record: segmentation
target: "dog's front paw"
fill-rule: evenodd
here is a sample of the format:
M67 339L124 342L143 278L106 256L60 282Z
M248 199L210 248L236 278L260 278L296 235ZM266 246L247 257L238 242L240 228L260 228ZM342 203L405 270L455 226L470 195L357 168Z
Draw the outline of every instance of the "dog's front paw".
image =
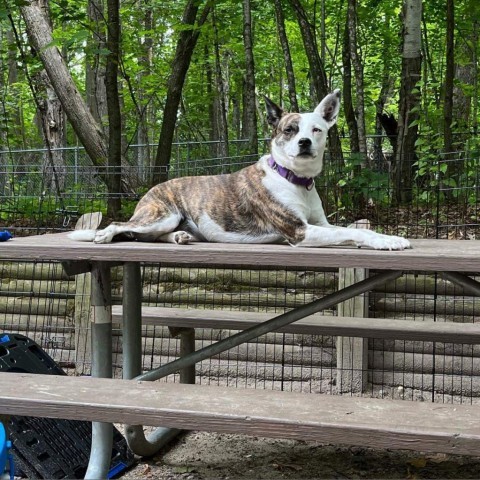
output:
M112 231L108 229L108 226L106 229L97 231L94 239L94 243L103 244L107 243L111 243L114 235Z
M184 231L178 231L173 233L173 242L180 245L187 244L192 240L192 236L188 233Z
M402 250L407 249L412 247L409 241L402 237L378 234L373 236L366 241L365 245L378 250Z

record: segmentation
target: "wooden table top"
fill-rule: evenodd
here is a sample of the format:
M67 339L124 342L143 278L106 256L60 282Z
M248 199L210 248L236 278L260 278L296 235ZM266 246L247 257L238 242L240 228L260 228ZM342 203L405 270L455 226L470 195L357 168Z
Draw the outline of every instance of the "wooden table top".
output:
M149 262L180 265L223 265L245 267L283 267L320 269L324 267L355 267L392 270L443 271L457 271L480 272L480 242L472 240L443 240L419 239L411 241L413 248L402 251L379 251L366 248L344 247L311 248L269 244L265 245L210 243L196 243L189 245L180 245L161 243L125 242L117 242L109 244L98 244L74 241L68 238L67 233L60 233L16 238L0 243L0 260L45 261L59 260L66 261Z

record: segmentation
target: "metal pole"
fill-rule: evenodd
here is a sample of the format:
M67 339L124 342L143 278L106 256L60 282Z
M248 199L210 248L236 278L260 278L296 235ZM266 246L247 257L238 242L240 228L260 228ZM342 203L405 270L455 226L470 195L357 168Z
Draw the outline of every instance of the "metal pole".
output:
M124 264L123 293L123 379L131 379L141 374L142 345L141 328L142 323L141 314L142 291L141 268L139 262L129 262ZM125 436L130 449L136 454L142 456L151 456L177 435L181 430L160 427L155 430L146 438L142 425L125 425Z
M276 317L268 321L238 333L186 356L136 377L136 380L151 381L159 379L174 373L179 370L199 362L270 332L325 309L330 308L353 297L361 294L372 289L376 286L397 278L402 275L402 271L388 271L366 279L320 299Z
M91 279L92 285L91 294L92 316L91 320L92 334L92 362L91 373L92 377L107 378L112 378L112 338L111 291L110 270L107 264L99 262L92 265ZM113 425L105 422L92 422L92 439L90 459L85 477L88 480L97 480L107 478L111 462L113 439Z
M467 295L480 296L480 283L468 276L457 272L439 272L442 277L462 287Z

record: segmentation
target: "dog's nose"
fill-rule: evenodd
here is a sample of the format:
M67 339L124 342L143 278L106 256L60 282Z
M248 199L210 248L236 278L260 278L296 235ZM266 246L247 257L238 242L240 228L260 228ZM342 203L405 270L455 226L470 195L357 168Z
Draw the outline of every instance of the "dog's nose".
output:
M298 140L298 145L303 148L310 147L312 143L311 139L307 138L302 138Z

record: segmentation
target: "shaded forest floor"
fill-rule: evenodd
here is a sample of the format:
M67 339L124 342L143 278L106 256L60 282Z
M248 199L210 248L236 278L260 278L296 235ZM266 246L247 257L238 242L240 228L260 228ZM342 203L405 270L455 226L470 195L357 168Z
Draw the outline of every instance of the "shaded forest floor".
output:
M430 479L480 479L480 458L399 451L377 450L357 447L349 448L330 446L323 446L317 443L288 440L282 440L227 434L218 434L202 432L191 432L183 435L171 444L167 450L150 459L140 459L137 465L120 478L127 480L134 479L142 480L159 479L171 480L256 479Z

